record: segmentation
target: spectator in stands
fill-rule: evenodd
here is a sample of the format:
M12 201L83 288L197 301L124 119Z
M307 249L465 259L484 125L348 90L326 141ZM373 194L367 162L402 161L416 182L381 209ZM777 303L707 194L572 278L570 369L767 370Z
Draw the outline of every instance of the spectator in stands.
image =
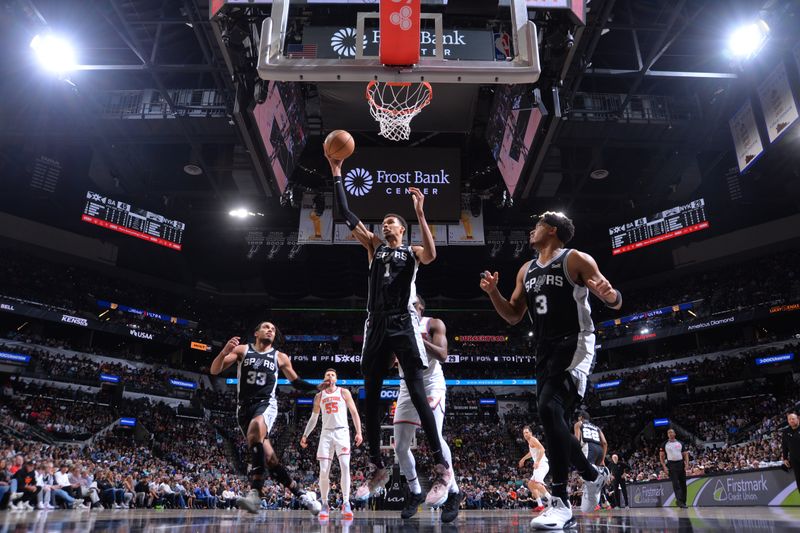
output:
M18 491L23 493L22 502L25 507L32 509L38 504L38 495L42 488L36 484L35 462L30 460L24 463L23 467L18 470L15 475L17 482Z

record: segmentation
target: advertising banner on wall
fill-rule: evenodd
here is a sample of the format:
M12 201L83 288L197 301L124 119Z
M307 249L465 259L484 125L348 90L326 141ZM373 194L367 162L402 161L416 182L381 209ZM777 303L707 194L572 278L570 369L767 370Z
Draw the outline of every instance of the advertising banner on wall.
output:
M797 490L794 475L779 468L691 478L687 480L687 505L691 507L710 507L725 506L729 507L750 506L800 506L800 495ZM665 507L676 506L675 497L670 480L629 484L629 500L632 507Z
M770 143L774 142L783 132L787 131L798 118L798 109L790 85L785 65L781 63L758 85L758 93L767 128L768 136Z
M466 246L485 245L484 232L483 212L476 217L472 215L470 211L462 209L459 224L450 224L447 226L448 232L448 241L449 245Z
M321 214L315 209L314 202L315 195L311 194L304 194L302 201L300 215L298 234L298 244L331 244L332 240L333 224L333 220L331 208L332 202L332 195L325 195L325 202L324 209Z
M748 100L730 120L729 125L732 134L740 172L744 172L763 152L763 147L756 123L751 102Z

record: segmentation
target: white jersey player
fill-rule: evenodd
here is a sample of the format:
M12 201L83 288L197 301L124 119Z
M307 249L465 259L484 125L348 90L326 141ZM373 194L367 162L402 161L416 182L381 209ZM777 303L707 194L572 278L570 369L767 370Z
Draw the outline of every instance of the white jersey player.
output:
M549 498L549 494L544 484L544 480L549 471L549 462L544 447L541 443L533 434L529 426L523 427L523 436L527 443L530 451L520 459L518 467L522 468L527 459L531 459L534 463L533 474L528 482L528 486L538 505L534 510L541 511L545 509L545 504Z
M320 411L322 415L322 427L317 452L317 458L320 464L320 488L322 503L322 509L319 514L320 520L326 520L329 516L330 469L334 455L338 457L341 472L342 506L342 520L353 520L353 515L350 503L350 434L347 417L347 410L351 414L356 432L354 445L359 446L362 442L361 421L350 391L336 386L338 373L333 368L325 371L324 380L330 385L315 396L312 413L300 442L302 448L308 447L307 437L315 429Z
M420 424L420 419L412 402L405 379L401 379L399 393L394 418L394 428L395 450L401 471L408 481L409 491L401 517L406 519L416 514L418 506L424 501L433 507L442 506L442 522L452 522L457 516L462 497L452 471L452 454L442 435L442 431L445 413L446 386L441 364L447 359L447 341L445 324L439 319L424 317L425 303L421 296L417 295L412 302L419 317L420 332L425 346L429 362L428 368L423 371L422 377L428 402L433 411L440 443L445 460L451 467L451 480L446 498L435 502L428 502L421 492L421 487L417 477L415 460L410 448L413 436Z

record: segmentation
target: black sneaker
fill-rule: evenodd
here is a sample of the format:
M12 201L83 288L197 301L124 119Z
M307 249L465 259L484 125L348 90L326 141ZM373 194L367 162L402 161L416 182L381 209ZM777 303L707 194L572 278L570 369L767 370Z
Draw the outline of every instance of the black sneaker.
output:
M460 504L463 498L462 493L458 492L456 493L450 493L442 507L441 520L444 523L449 523L455 520L459 514Z
M425 501L426 497L423 493L416 494L409 492L405 500L405 505L401 513L401 519L407 519L413 517L417 512L420 505Z

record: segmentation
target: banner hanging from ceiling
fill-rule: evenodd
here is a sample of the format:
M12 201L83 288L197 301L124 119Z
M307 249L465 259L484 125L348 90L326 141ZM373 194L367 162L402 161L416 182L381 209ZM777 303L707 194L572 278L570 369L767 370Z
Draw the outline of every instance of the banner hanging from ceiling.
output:
M762 154L764 150L758 130L751 102L748 100L730 120L729 125L733 137L737 160L740 172L743 172L753 164L758 157Z
M789 82L785 65L781 62L758 87L758 93L767 128L769 142L773 143L785 132L789 130L790 126L798 119L798 109Z
M315 206L315 197L318 195L304 193L301 206L297 244L322 244L329 245L332 243L333 227L333 220L331 208L332 204L332 195L324 194L324 206L318 205ZM320 214L320 207L323 207Z

